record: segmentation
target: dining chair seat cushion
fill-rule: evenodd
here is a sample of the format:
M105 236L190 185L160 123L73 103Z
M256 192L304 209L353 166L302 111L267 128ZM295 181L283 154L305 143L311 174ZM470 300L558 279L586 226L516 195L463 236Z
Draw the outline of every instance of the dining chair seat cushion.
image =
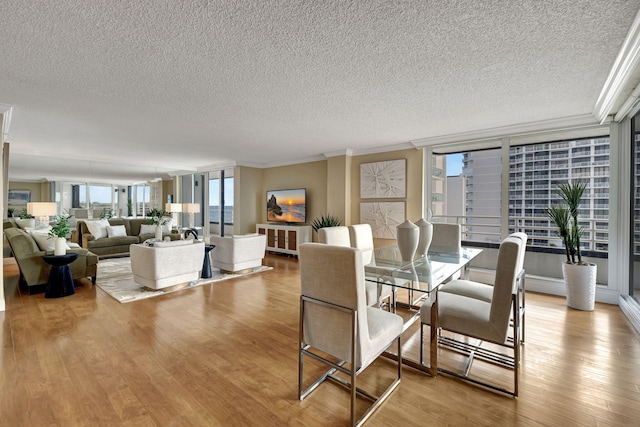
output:
M378 308L367 306L367 316L368 320L367 324L369 337L369 345L363 348L370 351L363 352L361 356L361 362L363 366L368 365L370 361L376 358L379 354L379 349L387 343L392 343L395 338L402 333L403 325L403 318L397 315Z
M450 293L477 299L486 302L491 302L493 294L493 285L466 280L454 280L442 286L439 290L440 293Z
M439 293L438 298L438 307L439 305L438 318L439 326L447 330L454 332L459 332L485 340L491 340L495 342L499 342L503 340L503 336L502 332L496 329L490 320L491 308L491 303L468 297L449 293ZM423 304L420 311L421 323L430 324L431 306L431 299Z

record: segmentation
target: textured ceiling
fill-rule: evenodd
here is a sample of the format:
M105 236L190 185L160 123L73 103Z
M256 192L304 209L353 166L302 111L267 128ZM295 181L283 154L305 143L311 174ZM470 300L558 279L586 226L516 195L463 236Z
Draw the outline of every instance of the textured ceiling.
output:
M10 179L91 179L135 182L174 170L192 170L226 162L263 167L321 158L322 154L351 149L354 153L406 146L413 140L567 117L590 114L639 7L640 1L423 1L336 0L318 1L153 1L65 0L47 1L3 0L0 9L0 103L14 106L8 140L11 144Z

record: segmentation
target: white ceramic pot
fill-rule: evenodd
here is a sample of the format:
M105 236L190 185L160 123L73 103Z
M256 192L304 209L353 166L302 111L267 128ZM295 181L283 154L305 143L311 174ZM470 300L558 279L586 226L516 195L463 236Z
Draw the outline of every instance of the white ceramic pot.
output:
M58 256L67 254L66 253L67 246L66 242L66 239L62 237L55 237L54 255Z
M419 256L426 256L432 240L433 232L433 225L429 222L422 218L420 220L416 221L415 225L419 227L419 239L418 246L416 252Z
M397 244L403 261L412 261L415 255L418 245L420 228L408 220L397 226Z
M156 225L155 232L155 240L157 241L161 241L162 239L162 226L160 225Z
M593 311L595 307L595 295L596 287L597 265L593 264L585 265L580 265L563 263L562 266L566 290L567 304L569 307L580 310Z

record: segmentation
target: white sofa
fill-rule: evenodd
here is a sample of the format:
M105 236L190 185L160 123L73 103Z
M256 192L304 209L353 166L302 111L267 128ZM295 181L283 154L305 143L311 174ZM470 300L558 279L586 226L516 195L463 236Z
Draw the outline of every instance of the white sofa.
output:
M210 241L215 247L211 253L211 258L212 266L223 271L238 271L261 266L265 255L266 243L266 236L259 234L250 234L246 235L236 235L229 237L210 236Z
M152 289L160 289L170 286L190 282L199 278L202 269L204 257L204 242L191 240L177 240L168 242L156 242L153 247L140 244L131 244L130 249L131 266L135 282Z

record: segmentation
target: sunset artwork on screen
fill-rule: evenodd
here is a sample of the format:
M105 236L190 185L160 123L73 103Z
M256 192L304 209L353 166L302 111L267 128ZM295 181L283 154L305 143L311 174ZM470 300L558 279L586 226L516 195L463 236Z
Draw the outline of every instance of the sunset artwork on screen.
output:
M306 220L306 189L279 190L275 190L267 191L267 220L275 222L296 223L304 223Z

